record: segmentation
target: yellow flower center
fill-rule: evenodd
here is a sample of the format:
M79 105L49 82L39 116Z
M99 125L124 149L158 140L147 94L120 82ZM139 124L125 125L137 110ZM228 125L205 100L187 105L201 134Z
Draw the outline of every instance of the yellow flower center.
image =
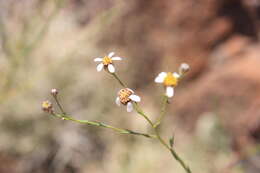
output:
M42 108L46 109L50 109L48 108L52 107L51 103L48 101L44 101L42 104Z
M42 110L45 112L52 113L53 111L52 107L52 103L48 101L44 101L43 103L42 101Z
M118 94L119 98L121 103L125 105L130 101L132 100L128 97L134 93L130 90L126 88L125 89L121 89Z
M178 83L178 79L170 72L168 72L167 75L164 80L164 85L167 86L176 86Z
M103 64L106 65L112 64L112 59L110 57L106 56L103 58Z

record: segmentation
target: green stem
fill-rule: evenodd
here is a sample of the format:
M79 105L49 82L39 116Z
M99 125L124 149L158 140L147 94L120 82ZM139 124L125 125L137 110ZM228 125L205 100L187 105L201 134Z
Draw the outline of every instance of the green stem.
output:
M164 97L163 107L161 113L159 120L154 124L153 123L144 112L138 105L136 102L133 102L134 107L137 113L141 115L141 116L145 118L145 119L153 129L154 130L156 139L167 149L171 152L172 156L177 160L186 172L187 173L191 173L191 171L190 169L180 157L173 148L168 145L162 138L157 128L155 128L159 125L165 114L166 105L168 101L168 97L167 99ZM120 84L121 86L126 87L126 86L115 73L111 73Z
M61 114L57 114L53 113L52 115L63 120L67 120L79 123L84 124L95 126L111 129L112 130L122 134L129 134L143 136L149 138L156 138L156 136L154 135L143 133L136 132L128 129L118 128L104 123L95 121L81 120L76 119L67 115Z
M161 122L163 119L166 113L166 109L168 101L168 97L167 96L163 96L163 101L162 106L161 113L158 119L154 125L155 128L161 124Z
M136 102L133 102L134 107L135 109L138 113L139 114L145 118L149 123L152 127L153 125L152 121L148 118L140 108ZM115 73L111 73L114 77L120 84L121 86L126 87L127 87Z
M55 101L59 108L63 115L64 114L65 116L66 113L63 108L62 105L61 105L57 95L52 95L55 100Z
M104 123L94 121L82 120L78 120L71 117L67 115L67 114L64 110L58 99L57 95L52 95L54 98L58 106L62 113L63 114L51 114L54 115L56 117L60 118L64 120L68 120L83 124L86 124L96 126L112 129L113 130L120 133L125 134L139 135L150 138L157 138L155 137L157 136L148 134L136 132L128 129L124 129L111 126Z
M158 131L158 128L157 130L155 126L154 129L155 133L157 137L157 138L162 145L170 151L173 156L181 165L185 170L187 173L191 173L191 170L190 169L180 157L173 148L168 145L165 141L166 140L163 140Z
M187 173L192 173L191 168L190 170L189 165L188 167L185 163L179 156L174 149L171 148L170 151L173 156L181 165L185 170Z
M165 141L165 140L161 139L163 138L161 137L159 132L155 125L154 125L148 117L140 108L141 107L137 107L136 112L137 110L137 113L143 116L148 122L154 130L155 132L156 137L161 144L167 149L170 151L173 156L181 165L187 173L191 173L191 170L190 169L180 157L173 148L168 145Z
M121 86L126 88L126 86L115 73L111 73L114 78L119 82Z
M154 125L152 121L147 117L149 116L146 116L146 115L138 105L136 102L133 102L134 107L138 114L139 114L144 117L149 124L153 127Z

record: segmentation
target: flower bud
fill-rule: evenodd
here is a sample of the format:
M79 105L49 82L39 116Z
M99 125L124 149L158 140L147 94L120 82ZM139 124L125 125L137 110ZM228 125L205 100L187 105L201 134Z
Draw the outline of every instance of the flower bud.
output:
M58 94L58 90L54 88L52 90L51 88L51 93L53 96L57 96Z
M49 113L53 113L53 107L51 102L49 101L45 101L43 102L42 103L42 110L45 112Z
M186 73L190 70L190 66L186 63L182 63L179 68L179 71L180 75L184 75Z

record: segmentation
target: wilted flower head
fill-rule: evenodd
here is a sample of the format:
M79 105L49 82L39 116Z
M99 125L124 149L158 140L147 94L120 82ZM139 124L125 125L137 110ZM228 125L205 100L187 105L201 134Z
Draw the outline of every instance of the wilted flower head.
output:
M128 88L124 88L126 89L121 89L118 93L118 97L116 99L116 103L119 107L122 103L122 105L126 105L127 107L127 112L131 112L133 110L133 106L132 102L140 102L141 100L140 96L134 95L134 91Z
M163 83L163 84L166 88L166 94L168 97L172 97L174 94L174 87L178 85L179 78L180 76L179 74L175 72L176 73L167 72L169 73L163 72L162 72L155 78L155 82L158 83Z
M54 88L52 90L51 88L51 93L53 96L57 96L58 94L58 90Z
M53 107L51 102L49 101L45 101L43 102L42 103L42 110L45 112L49 113L53 113Z
M179 73L180 75L184 75L186 73L190 70L190 66L186 63L182 63L179 68Z
M101 62L101 63L97 65L97 71L101 71L103 68L107 69L110 73L114 73L115 72L115 68L113 64L113 61L119 60L123 60L122 59L121 57L113 57L115 53L114 52L110 52L108 55L102 58L100 57L94 59L95 62Z

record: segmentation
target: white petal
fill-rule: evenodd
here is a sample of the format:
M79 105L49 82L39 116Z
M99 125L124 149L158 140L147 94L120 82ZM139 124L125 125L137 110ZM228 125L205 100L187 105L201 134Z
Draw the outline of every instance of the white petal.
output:
M161 74L160 72L158 76L165 78L167 75L167 73L165 72L161 72Z
M98 72L102 70L104 65L102 64L104 63L101 63L97 65L97 70Z
M133 95L130 95L129 97L132 101L139 102L141 101L141 98L139 96L135 95L131 94Z
M110 59L115 60L122 60L122 58L120 57L113 57Z
M117 97L115 103L116 101L116 103L119 107L121 104L119 97Z
M154 81L157 83L163 83L165 77L158 75L155 79Z
M174 93L174 88L169 86L166 88L166 95L169 97L173 97Z
M111 64L108 65L108 70L110 73L114 73L115 71L115 69L113 65Z
M131 112L133 110L133 106L131 102L128 102L127 105L127 112Z
M112 58L111 57L115 54L114 52L110 52L108 55L108 57Z
M94 60L95 62L99 62L103 61L103 59L99 57L100 58L95 58Z
M174 77L179 78L180 76L178 73L174 72L173 75Z

